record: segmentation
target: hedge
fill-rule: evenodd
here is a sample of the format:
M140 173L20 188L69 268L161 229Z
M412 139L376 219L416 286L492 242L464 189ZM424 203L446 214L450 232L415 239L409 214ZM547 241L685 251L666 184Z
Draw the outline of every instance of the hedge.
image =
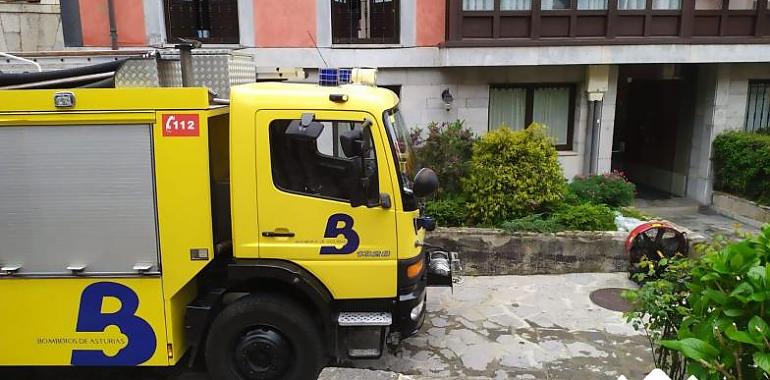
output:
M714 169L715 182L714 189L745 197L763 204L770 205L770 135L732 131L717 136L713 144L713 153L712 157Z

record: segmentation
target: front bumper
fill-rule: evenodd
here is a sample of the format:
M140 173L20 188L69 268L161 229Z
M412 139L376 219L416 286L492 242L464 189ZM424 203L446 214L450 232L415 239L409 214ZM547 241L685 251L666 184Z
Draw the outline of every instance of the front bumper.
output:
M405 338L413 335L417 333L425 320L427 291L426 290L427 280L424 275L420 280L412 286L399 289L398 299L394 321L394 330L400 334L401 338Z
M440 287L451 287L461 281L460 274L461 269L457 252L436 251L423 252L415 258L399 261L399 285L398 298L394 322L393 331L398 332L403 339L413 335L421 328L425 318L427 293L426 288L435 286ZM415 281L407 281L404 276L406 268L419 260L426 260L425 269L421 276Z

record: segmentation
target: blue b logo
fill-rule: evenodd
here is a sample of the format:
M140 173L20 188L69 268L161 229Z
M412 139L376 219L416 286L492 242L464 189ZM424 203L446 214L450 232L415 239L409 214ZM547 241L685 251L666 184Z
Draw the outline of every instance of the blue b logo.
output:
M359 236L353 229L354 221L352 217L346 214L339 213L331 216L328 219L325 231L324 238L337 238L341 235L347 240L346 244L339 249L333 245L321 247L320 254L349 254L355 252L359 246Z
M109 357L100 350L73 350L71 365L96 366L134 366L144 363L152 357L156 349L156 337L152 328L147 322L135 315L139 305L139 301L135 292L127 286L111 282L98 282L90 285L82 292L76 332L102 332L109 326L117 326L127 338L127 345L113 357ZM102 305L105 297L113 297L118 299L121 304L120 309L112 313L102 313Z

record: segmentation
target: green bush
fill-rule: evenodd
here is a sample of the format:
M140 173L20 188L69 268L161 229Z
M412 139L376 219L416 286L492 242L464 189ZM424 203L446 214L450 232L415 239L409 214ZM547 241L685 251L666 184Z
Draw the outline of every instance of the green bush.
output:
M521 131L513 131L507 128L501 128L488 133L474 144L468 175L463 181L463 189L469 201L468 206L469 215L472 221L479 224L494 225L544 210L560 201L565 193L566 185L562 170L557 158L557 153L543 126L535 124Z
M667 348L661 345L662 340L676 339L678 329L684 318L689 312L686 300L688 294L687 283L692 280L691 273L693 266L697 265L697 261L680 257L675 257L671 259L662 259L657 263L664 268L659 271L655 268L653 262L647 261L641 263L648 268L649 272L635 275L635 279L643 283L639 289L625 291L623 296L632 303L632 310L625 314L626 320L633 325L634 329L645 334L653 348L652 353L655 367L665 371L672 380L683 380L687 378L687 367L686 359L678 352Z
M600 205L587 203L576 205L565 205L554 212L552 216L553 221L567 230L576 231L613 231L617 228L614 221L615 217L614 211L606 205Z
M641 220L648 220L652 219L652 217L633 207L621 207L616 210L621 213L622 216L626 217L635 218Z
M543 214L533 214L520 218L514 219L510 221L503 222L500 226L500 228L510 231L519 232L528 232L551 233L563 231L564 227L558 223L552 218Z
M662 259L659 265L666 265L661 278L647 282L638 290L628 292L627 297L633 301L635 309L627 316L634 326L647 331L654 346L656 365L668 371L673 380L683 379L691 374L702 380L733 379L770 379L770 327L768 321L770 298L770 225L766 225L760 235L735 242L717 239L709 245L698 248L700 255L693 259L676 258L664 264ZM661 358L670 360L660 365Z
M426 214L436 219L439 226L446 227L453 227L462 226L466 223L467 217L467 213L466 200L460 196L445 196L445 197L432 200L426 203Z
M460 180L466 175L472 152L473 143L476 139L470 129L464 126L464 121L457 120L451 123L433 123L427 126L427 137L422 140L422 131L418 129L412 131L412 140L416 147L415 153L419 164L423 167L429 167L437 173L441 183L439 191L439 196L446 193L451 194L458 194L461 190Z
M613 207L628 206L632 204L635 196L635 185L627 180L620 172L613 171L612 173L597 175L586 177L576 177L569 185L571 192L582 202L589 202L597 204L605 204Z
M770 205L770 135L742 132L727 132L716 137L713 146L713 158L715 182L715 189L742 196L761 203Z

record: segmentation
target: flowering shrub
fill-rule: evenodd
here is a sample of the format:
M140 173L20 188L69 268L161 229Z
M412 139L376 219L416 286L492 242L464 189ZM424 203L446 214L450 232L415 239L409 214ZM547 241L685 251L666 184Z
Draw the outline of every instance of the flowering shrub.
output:
M440 198L432 200L426 204L426 213L435 219L438 225L442 227L456 227L465 225L467 218L467 206L466 201L462 195L452 195L446 194Z
M588 202L596 204L605 204L612 207L630 206L633 202L636 190L635 185L627 180L622 172L614 171L613 172L599 175L595 175L587 177L576 177L569 185L570 190L579 202Z
M418 129L412 130L411 137L416 150L417 162L423 167L430 167L435 171L440 180L439 196L446 194L456 194L460 192L460 181L467 173L472 152L472 148L476 138L470 129L464 126L464 121L457 120L451 123L431 123L427 128L427 136L422 139L422 130Z

